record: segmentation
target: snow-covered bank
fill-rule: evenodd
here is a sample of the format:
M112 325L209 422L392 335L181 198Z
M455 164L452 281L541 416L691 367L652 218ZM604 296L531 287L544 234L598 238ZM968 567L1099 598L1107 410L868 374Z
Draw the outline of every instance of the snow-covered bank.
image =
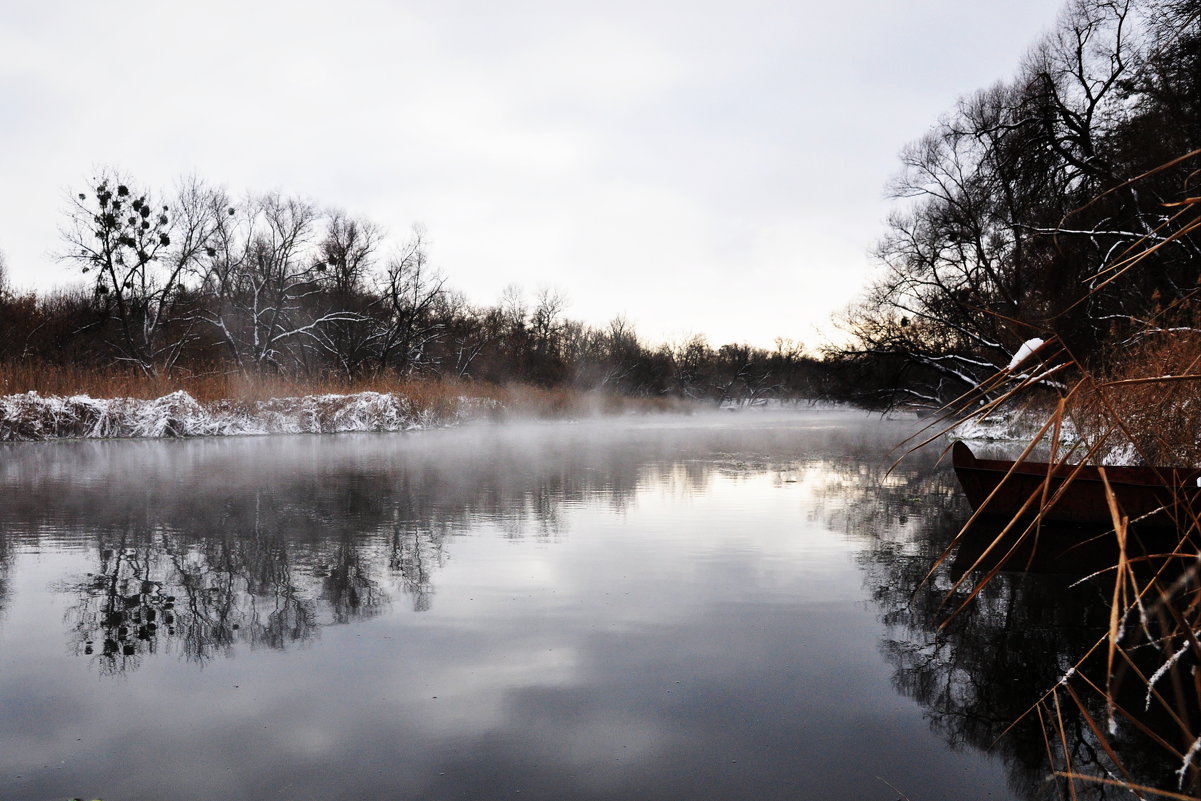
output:
M1006 410L983 417L973 417L959 423L949 434L954 439L961 439L971 443L1028 443L1037 435L1047 418L1036 413ZM1070 420L1065 420L1060 437L1066 442L1075 440L1074 430Z
M982 418L971 418L960 423L948 433L949 439L966 441L981 454L991 458L1016 458L1039 433L1049 417L1049 412L1042 416L1035 412L1023 412L1005 411ZM1138 452L1129 440L1115 435L1098 447L1089 459L1094 463L1110 466L1130 466L1143 464ZM1066 418L1060 422L1059 445L1062 453L1072 452L1078 460L1080 454L1092 450L1092 446L1079 435L1072 420ZM1042 457L1051 446L1051 430L1044 435L1042 444L1035 449L1035 459Z
M202 404L182 390L151 401L129 398L97 399L84 395L65 397L44 397L34 392L0 397L0 441L20 441L68 438L135 438L255 435L282 433L328 433L358 431L401 431L448 425L476 417L495 407L495 401L462 397L442 409L418 408L410 399L396 394L371 392L280 398L257 402L219 401Z

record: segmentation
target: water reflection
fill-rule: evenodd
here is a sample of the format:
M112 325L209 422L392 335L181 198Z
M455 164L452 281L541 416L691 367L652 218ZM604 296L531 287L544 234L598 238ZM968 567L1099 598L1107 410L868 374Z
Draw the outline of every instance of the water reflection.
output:
M0 536L0 624L2 624L4 611L7 605L9 593L9 576L13 553L13 546L8 536Z
M928 453L914 457L911 471L899 481L869 480L858 482L865 499L854 504L857 511L847 515L846 524L872 544L859 555L868 591L886 629L880 649L894 669L895 688L921 703L931 727L954 748L969 747L1003 755L1014 793L1027 799L1129 797L1131 792L1100 783L1078 782L1072 788L1050 775L1047 740L1051 740L1057 768L1067 763L1077 772L1107 778L1121 776L1092 727L1106 724L1107 710L1083 682L1076 664L1108 630L1112 576L1093 572L1114 561L1115 553L1105 537L1083 548L1077 544L1100 534L1072 529L1045 529L1039 547L1014 553L999 574L968 602L980 569L960 588L952 589L997 531L979 526L953 557L930 570L969 515L951 472L929 468L935 455ZM1106 735L1137 783L1176 789L1179 761L1165 760L1165 751L1137 730L1141 726L1171 741L1180 739L1172 722L1147 715L1135 725L1120 725ZM1084 705L1083 710L1070 702L1055 707L1060 720L1040 715L1034 704L1069 677ZM1142 698L1126 698L1126 708L1142 710ZM1133 681L1131 689L1139 693L1145 685ZM1183 754L1192 737L1178 744Z
M957 488L934 452L920 454L889 475L889 449L905 432L881 421L832 416L795 424L773 419L459 431L404 437L359 436L7 446L0 455L0 605L22 553L64 555L48 604L62 598L70 661L44 647L27 660L54 674L56 661L88 666L131 708L156 709L157 695L122 696L118 674L145 676L219 708L230 702L198 677L236 675L258 688L221 717L182 719L179 731L226 732L238 755L213 755L213 739L191 742L198 765L237 764L242 784L222 787L172 773L159 788L196 787L214 797L266 797L301 776L295 797L699 798L897 797L876 775L882 775L911 797L1005 797L977 750L1004 754L1009 785L1019 798L1052 797L1037 719L993 743L1104 629L1104 606L1090 604L1103 586L1006 573L944 631L937 628L956 567L949 561L922 585L920 581L966 515ZM29 765L48 752L72 758L73 738L57 733L27 747ZM1065 713L1078 765L1097 750L1081 718ZM0 773L0 785L28 795L76 795L40 773L37 785L15 784ZM919 703L925 720L915 732L895 691ZM313 764L339 752L337 775L315 775ZM205 665L168 682L163 664ZM109 777L111 764L98 747L89 771ZM260 719L290 733L264 742ZM48 636L62 637L62 625L51 617ZM953 751L932 747L931 728Z
M561 534L563 509L599 500L621 514L641 487L654 486L685 494L701 494L715 475L738 477L770 473L776 486L798 482L797 464L779 456L778 433L769 425L728 429L724 425L676 428L581 426L551 436L512 427L410 437L398 449L394 437L362 436L175 442L85 442L5 447L12 458L0 459L0 569L21 541L89 552L92 570L61 580L58 589L76 598L67 613L73 653L91 658L105 675L136 669L148 654L173 653L202 664L239 646L281 648L316 637L323 627L373 617L402 596L415 612L429 611L434 603L436 573L449 557L448 542L482 524L495 524L508 538L552 540ZM832 458L851 464L880 451L878 438L860 424L806 433L807 462Z

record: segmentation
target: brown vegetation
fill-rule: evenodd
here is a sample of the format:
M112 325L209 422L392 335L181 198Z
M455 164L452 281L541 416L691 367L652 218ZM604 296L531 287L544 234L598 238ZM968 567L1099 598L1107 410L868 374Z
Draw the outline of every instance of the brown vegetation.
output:
M1140 796L1201 799L1201 519L1194 497L1201 490L1185 486L1167 512L1176 523L1167 531L1130 517L1107 486L1110 530L1076 535L1113 544L1117 558L1096 576L1112 579L1108 628L1026 712L1041 723L1046 739L1046 753L1067 795L1074 798L1086 788L1121 787ZM1104 463L1118 453L1149 466L1200 466L1201 455L1201 287L1195 286L1164 305L1154 300L1154 314L1130 322L1138 328L1111 341L1103 359L1080 360L1060 338L1039 348L1034 366L1025 363L998 372L963 398L946 419L972 419L1018 403L1052 408L1019 461L1027 459L1035 446L1044 444L1055 464ZM1194 235L1201 226L1201 198L1187 197L1178 204L1185 212L1108 271L1115 276L1135 270L1156 270L1158 249ZM1035 545L1047 526L1041 512L1013 516L983 553L1011 554ZM983 555L960 576L945 599L957 598L949 619L980 593L1003 566L1005 558L986 569ZM1046 484L1029 499L1035 510L1045 510L1052 504L1050 470ZM972 531L973 518L934 566L938 567ZM1087 304L1096 288L1088 288L1079 303ZM1080 763L1082 750L1090 754L1087 766ZM1071 492L1069 478L1058 492Z
M644 398L544 387L522 383L497 384L456 379L416 377L387 373L354 379L332 374L317 378L276 376L251 376L227 372L148 374L135 368L66 366L28 362L0 362L0 397L33 391L43 396L155 399L183 390L201 403L228 401L239 403L266 401L279 398L367 392L390 393L409 399L417 410L449 408L463 397L497 402L495 415L549 418L578 417L601 413L684 411L696 408L694 403L674 397Z
M1058 464L1065 475L1080 463L1201 467L1201 174L1201 14L1195 0L1070 0L1056 27L1029 52L1015 78L971 95L906 151L895 193L905 199L879 248L885 269L846 323L856 342L842 354L901 401L945 407L942 430L1001 412L1040 414L1020 461ZM1072 657L1051 687L1033 687L1024 720L1040 726L1057 797L1201 798L1201 510L1190 485L1164 511L1176 524L1166 530L1129 516L1111 488L1105 492L1109 530L1052 534L1042 514L1004 509L999 531L971 520L931 570L945 569L955 548L982 555L961 565L944 598L945 626L982 593L1006 562L1051 536L1110 547L1116 556L1108 567L1080 583L1102 589L1109 624L1095 640ZM1071 492L1070 480L1054 491L1049 479L1028 495L1024 509L1049 510L1055 492ZM1021 342L1045 340L1032 359L1014 360Z
M1120 447L1127 447L1134 461L1150 465L1169 467L1194 467L1201 463L1201 322L1191 315L1186 325L1153 328L1137 336L1131 344L1113 357L1072 398L1065 411L1077 431L1095 439L1105 432Z

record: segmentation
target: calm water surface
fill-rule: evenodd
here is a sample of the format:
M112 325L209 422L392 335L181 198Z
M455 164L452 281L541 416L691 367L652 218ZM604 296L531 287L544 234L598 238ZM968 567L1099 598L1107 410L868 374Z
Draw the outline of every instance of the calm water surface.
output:
M1061 641L1073 624L1048 618L1045 590L1003 588L976 611L961 635L933 636L935 587L913 591L965 512L948 471L924 455L885 479L889 451L908 426L851 413L814 411L576 424L487 427L409 434L14 445L0 448L0 798L7 799L498 799L915 799L1009 799L1036 794L1039 748L981 751L1059 670L1053 645L1043 665L1015 655L1030 637Z

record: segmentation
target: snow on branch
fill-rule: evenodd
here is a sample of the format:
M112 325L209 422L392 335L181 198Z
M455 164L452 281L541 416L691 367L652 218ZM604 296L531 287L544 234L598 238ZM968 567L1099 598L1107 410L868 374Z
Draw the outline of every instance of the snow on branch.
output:
M1044 340L1036 337L1030 339L1023 343L1015 353L1006 368L1008 370L1012 370L1019 366L1023 363L1040 348L1045 344Z

